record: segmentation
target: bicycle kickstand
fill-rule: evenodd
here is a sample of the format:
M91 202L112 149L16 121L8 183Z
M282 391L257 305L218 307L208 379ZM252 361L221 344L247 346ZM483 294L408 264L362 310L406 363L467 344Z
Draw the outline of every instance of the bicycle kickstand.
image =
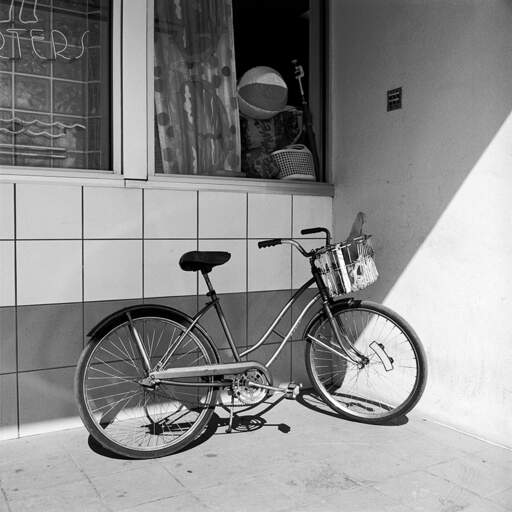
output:
M229 417L229 423L227 428L226 429L226 433L231 433L233 429L232 426L233 428L234 412L233 414L234 408L234 393L231 393L231 405L229 409L230 416Z

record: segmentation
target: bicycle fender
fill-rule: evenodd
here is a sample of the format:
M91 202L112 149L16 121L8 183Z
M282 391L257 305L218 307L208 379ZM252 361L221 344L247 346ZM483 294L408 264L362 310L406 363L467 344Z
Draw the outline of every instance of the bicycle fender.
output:
M338 309L349 309L352 307L358 307L362 301L349 297L330 304L333 310ZM320 320L325 314L322 308L308 323L304 330L303 339L309 342L311 341L307 338L307 334L316 322Z
M117 311L108 316L103 319L90 330L87 336L91 338L100 338L118 324L122 317L126 317L127 313L153 313L172 314L187 325L191 324L193 320L189 315L179 310L167 306L151 304L144 304L142 305L136 305L127 307ZM198 324L194 327L197 328L206 339L210 340L210 338L202 327Z

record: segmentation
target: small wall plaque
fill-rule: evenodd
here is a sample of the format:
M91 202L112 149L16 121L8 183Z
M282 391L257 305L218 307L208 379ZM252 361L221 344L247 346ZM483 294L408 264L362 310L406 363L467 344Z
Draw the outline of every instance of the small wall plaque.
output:
M402 87L401 87L390 90L387 91L387 112L403 108L402 107Z

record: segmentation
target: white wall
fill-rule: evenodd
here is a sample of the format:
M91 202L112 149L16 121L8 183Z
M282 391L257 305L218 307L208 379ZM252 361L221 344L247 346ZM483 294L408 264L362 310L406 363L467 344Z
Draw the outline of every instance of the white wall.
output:
M418 409L423 415L479 436L511 447L512 419L512 4L511 0L331 0L332 83L332 162L336 182L335 217L337 236L344 237L354 216L360 209L368 213L370 232L374 233L382 279L364 294L397 309L413 324L426 345L430 366L430 382ZM403 110L386 113L386 90L403 86Z

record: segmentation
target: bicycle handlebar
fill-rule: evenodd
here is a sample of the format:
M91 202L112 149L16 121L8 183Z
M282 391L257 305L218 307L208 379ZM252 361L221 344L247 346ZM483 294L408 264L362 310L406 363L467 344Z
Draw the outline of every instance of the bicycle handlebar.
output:
M282 243L282 239L278 238L276 239L271 239L258 242L258 246L260 249L277 245L279 245Z
M289 244L294 246L302 255L306 257L310 257L314 255L316 251L314 250L308 252L304 248L300 243L293 239L285 238L276 238L260 241L258 242L258 246L260 249L274 246L282 244ZM329 231L327 228L319 227L314 228L310 228L301 230L301 234L303 235L319 233L326 233L326 246L330 244L331 236Z
M302 255L306 257L309 257L313 255L314 251L308 252L303 248L301 244L296 241L292 239L271 239L258 242L258 246L260 249L282 244L288 244L292 245L297 248Z
M301 230L301 234L303 235L321 233L325 233L326 237L326 245L330 245L331 241L331 236L330 232L327 228L321 227L316 227L314 228L309 228Z

